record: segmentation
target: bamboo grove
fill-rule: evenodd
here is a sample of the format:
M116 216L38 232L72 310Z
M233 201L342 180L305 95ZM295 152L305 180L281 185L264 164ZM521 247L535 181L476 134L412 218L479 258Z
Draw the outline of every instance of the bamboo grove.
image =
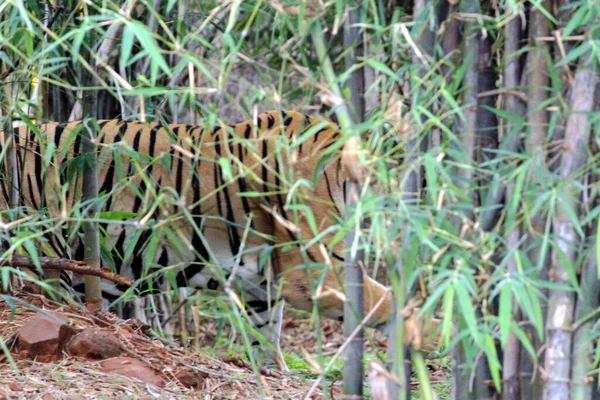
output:
M240 122L269 109L293 110L334 120L357 151L367 174L365 185L348 188L352 203L345 217L352 234L345 238L352 262L347 262L346 354L342 356L345 394L375 398L532 399L590 399L598 397L600 317L599 160L600 134L600 3L595 0L534 0L294 1L106 1L98 2L1 0L0 5L0 121L6 128L20 121L66 121L86 118L135 120L210 125ZM359 314L355 313L361 292L354 289L363 269L392 286L397 317L388 329L388 354L369 354L365 372ZM23 217L18 208L2 211L10 222L1 226L2 266L12 254L36 258L44 256L43 236L60 229L60 222L37 216ZM68 219L84 224L92 252L85 257L94 265L103 251L103 231L96 228L116 217L99 214L94 201L97 188L91 184L84 204L70 212ZM418 318L439 320L439 344L433 351L422 349ZM330 385L331 369L340 368L340 360L319 354L315 384ZM241 332L248 330L234 303L223 300L209 306L236 323ZM450 364L451 373L446 382L432 382L428 373L434 364ZM169 327L180 317L160 319L150 310L147 319L160 321L163 333L182 337L182 329ZM0 156L14 174L17 167L9 147ZM17 270L3 266L3 287ZM201 296L181 307L189 312ZM313 318L314 328L320 333L319 318ZM93 167L87 182L94 182Z

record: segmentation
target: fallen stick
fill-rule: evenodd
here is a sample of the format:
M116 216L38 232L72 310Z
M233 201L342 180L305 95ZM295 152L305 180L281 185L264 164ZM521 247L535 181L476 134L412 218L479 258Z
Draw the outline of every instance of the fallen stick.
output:
M110 281L120 284L130 286L134 285L134 280L125 277L105 269L96 269L81 261L71 260L62 258L40 257L39 262L42 269L55 270L68 270L83 275L97 276ZM22 256L12 256L10 259L0 260L0 267L5 266L11 266L21 268L27 268L35 271L36 267L30 257Z

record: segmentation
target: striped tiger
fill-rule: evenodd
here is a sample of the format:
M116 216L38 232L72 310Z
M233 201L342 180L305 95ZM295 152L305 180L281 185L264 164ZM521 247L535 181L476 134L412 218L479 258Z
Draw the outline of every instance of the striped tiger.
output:
M275 358L280 358L281 302L276 304L265 264L269 263L280 286L283 299L297 309L311 311L316 300L321 315L338 320L344 315L342 293L344 249L343 239L333 242L344 207L346 173L341 161L340 131L335 124L294 112L270 111L259 115L256 120L210 129L200 126L99 120L97 144L99 199L103 215L120 216L117 221L100 220L105 236L103 266L114 268L123 275L138 279L157 267L171 274L166 281L202 289L235 288L249 309L253 323L274 346ZM78 229L70 222L81 198L82 133L87 129L80 120L65 124L45 124L36 129L23 126L14 129L18 135L17 158L20 206L26 209L43 210L45 217L57 220L61 230L43 245L54 255L82 259L83 250ZM391 317L391 295L384 286L365 275L364 288L364 308L367 313L379 302L370 319L372 325L385 324ZM0 164L0 210L7 210L12 187L4 163ZM105 292L119 295L126 289L103 282ZM1 132L0 145L6 146L6 134ZM156 234L162 226L167 234Z

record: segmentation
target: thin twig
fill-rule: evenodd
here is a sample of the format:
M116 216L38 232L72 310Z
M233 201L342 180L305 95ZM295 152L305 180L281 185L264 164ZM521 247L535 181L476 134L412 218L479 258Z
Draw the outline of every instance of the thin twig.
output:
M71 260L62 258L40 257L39 262L40 267L44 270L65 270L74 272L83 275L96 276L116 283L117 284L131 286L134 284L134 280L125 277L104 269L96 269L81 261ZM12 256L10 259L0 260L0 266L10 266L22 268L27 268L32 270L36 270L36 265L29 257L21 256Z
M497 95L506 94L514 96L518 98L523 102L527 102L527 98L528 99L526 94L522 92L514 90L502 89L493 89L495 90L491 90L483 92L478 93L477 97L480 98Z

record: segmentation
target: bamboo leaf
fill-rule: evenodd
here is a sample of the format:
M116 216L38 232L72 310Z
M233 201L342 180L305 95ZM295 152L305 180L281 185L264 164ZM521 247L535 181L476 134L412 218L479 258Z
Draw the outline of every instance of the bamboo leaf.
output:
M135 30L133 25L126 24L123 30L121 45L120 63L123 68L129 66L130 62L129 60L133 47L135 35Z
M40 261L38 253L38 248L36 244L31 240L26 238L23 242L23 246L24 246L39 274L43 276L43 271L41 267Z
M515 324L511 324L511 330L519 340L522 345L529 354L532 359L537 359L536 353L528 336L519 326Z
M118 221L126 220L131 218L135 218L138 214L138 213L126 211L104 211L99 214L99 219L106 220L120 220Z
M472 302L466 283L462 277L456 284L456 294L459 306L461 311L461 315L464 319L467 325L467 327L475 343L480 343L480 335L477 328L477 317L475 311L475 307Z
M489 369L496 389L499 393L501 390L501 377L500 373L501 367L496 349L496 343L491 335L487 333L485 340L485 345L484 350L487 356L488 363Z

